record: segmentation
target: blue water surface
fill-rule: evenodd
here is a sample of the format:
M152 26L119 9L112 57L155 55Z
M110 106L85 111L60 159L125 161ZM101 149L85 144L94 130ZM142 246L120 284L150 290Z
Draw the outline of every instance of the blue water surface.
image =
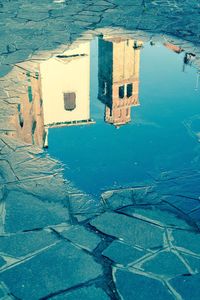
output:
M199 114L200 108L200 92L196 87L197 71L188 65L183 73L183 54L178 54L159 44L152 46L146 43L141 51L140 72L140 83L139 94L140 106L132 107L132 123L117 128L104 122L104 104L98 100L98 39L91 42L91 86L90 90L91 102L91 116L97 123L92 125L56 128L49 129L49 146L48 151L50 155L63 162L66 166L64 173L65 177L73 182L80 189L90 194L97 195L103 190L119 187L135 186L144 184L153 178L157 178L161 172L196 168L198 164L198 141L187 126L188 122L195 116Z

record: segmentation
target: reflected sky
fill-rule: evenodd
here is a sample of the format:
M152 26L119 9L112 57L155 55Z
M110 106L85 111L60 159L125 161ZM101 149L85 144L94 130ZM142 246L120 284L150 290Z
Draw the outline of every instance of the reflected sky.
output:
M142 184L157 177L160 173L165 171L195 168L199 166L198 146L199 120L200 96L196 86L197 77L196 70L186 65L183 73L183 67L184 53L178 54L170 48L160 44L153 45L147 44L137 46L134 50L141 54L138 63L137 76L133 74L132 79L119 83L122 78L117 81L118 88L124 85L125 95L127 91L127 84L138 78L138 92L135 88L135 81L130 93L134 94L135 104L131 104L131 100L127 103L127 96L125 109L129 108L131 112L130 118L126 121L119 112L117 121L113 116L112 120L107 118L106 109L113 110L110 114L114 115L115 111L120 109L120 98L119 105L114 105L114 101L109 92L108 83L103 86L104 93L108 94L106 100L99 99L99 93L102 89L102 69L111 68L120 73L120 64L129 55L121 50L114 53L115 57L110 62L108 52L111 50L103 51L99 46L99 39L95 38L91 43L89 52L90 74L89 78L85 68L77 70L78 74L74 82L77 87L89 79L89 109L82 118L83 123L78 126L48 127L48 151L50 155L60 160L66 165L65 172L65 177L73 182L83 191L97 195L103 190L111 188L137 185ZM68 89L67 102L72 113L74 104L73 91ZM130 57L124 65L130 67L132 62ZM102 52L107 56L107 63L105 57L102 61ZM193 123L197 124L194 132ZM65 77L70 78L70 72ZM126 41L127 45L133 41ZM88 100L84 98L81 103ZM88 85L84 88L87 92ZM121 98L120 93L116 97ZM112 85L116 83L114 79Z

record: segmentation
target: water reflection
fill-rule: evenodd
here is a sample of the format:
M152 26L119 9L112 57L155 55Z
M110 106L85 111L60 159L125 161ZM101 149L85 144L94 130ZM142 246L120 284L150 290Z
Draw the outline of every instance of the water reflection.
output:
M60 55L41 63L40 68L42 83L43 111L44 109L44 124L46 129L54 127L91 124L95 123L90 116L90 42L86 42L73 49L67 51ZM47 139L45 144L47 146Z
M37 71L31 72L27 72L21 80L28 83L26 94L20 94L20 103L18 107L18 114L17 133L21 138L27 142L39 145L40 147L48 146L48 129L51 128L65 126L89 124L94 123L90 117L90 42L80 44L80 45L74 49L69 50L60 55L54 57L38 64L37 67Z
M35 144L39 146L43 147L45 138L44 119L44 112L43 107L42 92L41 79L39 69L39 65L37 65L37 68L33 70L24 72L19 74L19 78L25 85L26 89L23 93L19 92L15 94L20 99L20 103L18 105L18 114L15 119L16 129L16 134L19 138L28 143Z
M65 170L65 176L76 184L80 189L93 194L98 194L101 189L108 189L135 185L151 181L163 172L191 168L196 168L199 163L198 145L199 135L199 103L197 91L195 91L196 77L196 71L187 66L187 72L181 72L185 56L181 48L168 43L164 45L147 43L125 36L116 36L102 35L93 39L75 43L61 54L57 54L47 60L37 60L24 65L19 77L26 87L23 93L19 93L20 102L15 120L18 136L27 142L48 148L50 155L58 159L68 166Z
M49 128L68 126L86 125L95 124L95 120L92 119L90 111L91 103L91 88L90 84L91 70L91 42L88 41L66 51L61 55L55 56L34 66L33 70L25 72L20 80L27 83L27 93L19 94L20 102L18 106L17 129L17 135L25 141L29 143L36 144L42 147L48 147L48 132ZM131 122L131 106L139 106L139 73L141 41L118 37L105 37L101 36L95 40L98 45L98 98L105 106L104 121L111 124L117 127Z

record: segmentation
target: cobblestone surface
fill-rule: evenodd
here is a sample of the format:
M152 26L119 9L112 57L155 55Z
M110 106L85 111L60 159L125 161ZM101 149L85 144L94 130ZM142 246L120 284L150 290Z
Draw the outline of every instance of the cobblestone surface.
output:
M199 56L199 15L200 7L197 1L187 1L171 0L167 1L145 0L128 0L124 1L118 0L102 0L98 1L86 0L56 1L46 0L41 3L40 1L19 0L17 1L12 0L10 1L0 1L0 8L1 39L0 54L0 64L1 62L0 75L2 76L9 72L12 65L27 59L37 51L42 50L51 50L76 39L87 30L96 30L97 28L112 27L122 28L126 30L137 30L141 35L144 30L147 36L156 38L158 34L163 34L169 37L173 37L186 49L195 51L196 55Z
M130 32L144 40L167 40L179 45L185 50L196 54L196 66L200 65L199 31L199 18L200 6L197 1L192 1L108 0L94 1L90 0L54 1L46 0L40 1L0 1L0 77L0 176L0 299L99 299L103 300L112 299L173 299L198 300L200 293L199 275L200 271L200 214L199 185L200 173L198 169L183 173L162 173L159 178L153 178L152 183L147 186L135 187L127 189L104 192L99 203L90 196L76 189L72 184L62 177L62 165L50 157L37 147L14 138L16 129L13 120L19 101L16 91L23 93L27 86L20 84L19 69L24 72L23 60L44 59L52 55L55 48L62 50L63 44L68 45L78 38L87 39L104 31L108 27L107 32ZM185 126L191 128L192 119Z
M68 182L64 182L60 174L59 165L49 157L33 152L34 147L1 135L2 149L7 150L11 155L3 156L1 161L7 161L5 165L1 165L1 195L0 276L2 286L0 290L5 299L12 297L20 299L75 299L83 297L102 299L144 299L148 296L152 299L198 299L199 289L198 281L200 269L200 245L199 222L188 211L188 203L181 202L177 194L177 189L182 190L182 176L178 176L175 183L173 174L165 174L165 179L160 178L156 184L139 188L109 191L102 194L102 202L98 204L88 196L75 190ZM14 167L19 153L22 161L25 165L27 160L33 163L38 172L33 177L19 179L21 170ZM189 178L186 174L185 180L195 185L199 182L200 173L195 171ZM52 167L48 175L39 171L45 163ZM190 199L195 202L192 211L199 210L200 201L196 199ZM56 186L57 195L53 197L48 196ZM37 185L41 185L45 193L37 192ZM189 288L195 291L194 296L186 294ZM169 192L169 185L171 196L166 196L165 191ZM10 178L3 175L11 173ZM42 184L40 180L41 176L44 176ZM149 288L144 290L144 285ZM35 162L34 156L38 158ZM81 214L83 219L79 220Z

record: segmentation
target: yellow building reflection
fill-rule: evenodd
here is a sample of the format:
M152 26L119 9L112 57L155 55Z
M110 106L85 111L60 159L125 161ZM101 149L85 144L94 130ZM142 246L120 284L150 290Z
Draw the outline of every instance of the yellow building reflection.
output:
M32 144L39 145L37 146L43 147L45 136L44 124L43 107L42 96L41 83L41 79L39 73L39 66L37 63L33 68L29 68L29 71L21 72L18 73L18 77L20 81L24 83L24 91L16 93L16 96L20 99L20 103L18 105L18 112L16 116L14 121L16 126L16 136L27 143Z
M140 50L142 46L142 42L131 39L126 39L118 37L99 38L99 65L98 69L99 87L99 92L98 97L105 105L105 121L118 127L128 123L131 121L131 106L139 106L139 79L140 57Z
M58 55L32 66L33 70L25 73L21 75L21 79L26 85L27 93L23 93L19 95L20 99L20 104L18 108L17 131L17 135L21 137L25 142L36 144L40 146L48 146L48 129L54 127L72 126L90 124L96 123L90 117L90 40L66 51L62 55Z
M66 122L71 123L80 121L85 122L90 122L90 42L86 42L73 49L69 49L61 55L59 55L40 64L40 68L44 115L44 125L47 126L66 125Z

